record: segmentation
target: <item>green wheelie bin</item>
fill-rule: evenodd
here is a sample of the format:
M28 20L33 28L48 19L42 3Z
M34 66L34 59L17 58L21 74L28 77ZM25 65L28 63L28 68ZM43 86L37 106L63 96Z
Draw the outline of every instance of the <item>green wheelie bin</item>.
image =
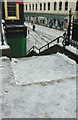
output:
M6 34L7 42L11 49L11 57L14 58L19 58L27 56L26 55L27 50L26 45L26 41L27 31L27 27L24 25L12 25L8 26L8 24L5 29L6 30Z

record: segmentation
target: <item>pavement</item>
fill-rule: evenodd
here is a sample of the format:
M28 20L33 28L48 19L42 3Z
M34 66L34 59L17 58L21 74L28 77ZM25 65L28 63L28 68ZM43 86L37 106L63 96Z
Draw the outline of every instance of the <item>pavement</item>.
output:
M45 84L39 85L41 84L36 85L22 86L16 86L15 81L13 70L11 64L11 60L10 62L9 58L4 57L3 59L0 59L0 94L0 118L20 118L40 118L38 117L45 118L60 118L61 115L61 118L76 118L76 107L75 103L76 101L75 96L76 86L75 88L76 83L75 83L76 78L72 78L72 80L68 79L63 83L59 82L58 86L60 90L60 91L58 91L57 86L58 85L53 83L50 85L49 83L46 87ZM70 101L70 97L69 97L66 92L70 86L71 91L69 91L69 94L73 93L73 94L75 97L73 98L72 96L71 101L72 105L70 106L69 107L70 103L71 102L67 102ZM50 99L49 100L50 96L54 96L56 92L56 94L57 101L54 100L54 97L53 97ZM63 97L64 101L66 97L68 97L68 99L66 101L66 106L64 103L64 102L62 99ZM51 108L52 108L50 104L53 100L54 106L52 110ZM65 91L62 91L64 85L65 87L66 85ZM54 90L56 91L55 93L51 92ZM63 115L61 111L64 110ZM53 89L51 85L55 85L53 87ZM61 101L59 101L59 98L61 98ZM66 107L63 108L63 104ZM59 93L61 90L61 94L59 94ZM56 106L57 109L54 108ZM47 97L48 99L48 100L46 99ZM46 100L47 102L44 101ZM72 83L74 84L71 84ZM51 112L48 112L49 111Z
M8 58L4 57L3 59L0 59L0 64L1 70L0 68L0 73L2 76L0 75L1 79L0 79L0 83L2 90L2 94L0 94L0 107L2 107L2 114L3 118L39 118L73 118L71 117L76 118L76 110L75 101L76 103L75 94L75 79L77 78L70 78L66 80L60 81L53 83L54 82L46 84L42 83L44 84L38 84L36 85L34 84L26 86L19 86L15 84L15 80L13 71L10 60ZM26 59L22 60L25 61L26 61ZM2 84L1 83L1 81L2 79ZM72 93L72 97L71 94L69 93ZM57 100L53 99L56 98ZM70 90L67 89L71 88L70 89ZM58 90L57 88L58 85ZM64 87L64 92L63 90ZM57 92L52 92L55 91ZM66 92L69 91L68 93ZM2 99L2 104L1 102ZM71 104L70 102L71 99ZM1 113L0 116L1 118ZM17 62L16 60L15 62ZM74 99L73 97L74 95ZM69 95L70 94L70 97Z

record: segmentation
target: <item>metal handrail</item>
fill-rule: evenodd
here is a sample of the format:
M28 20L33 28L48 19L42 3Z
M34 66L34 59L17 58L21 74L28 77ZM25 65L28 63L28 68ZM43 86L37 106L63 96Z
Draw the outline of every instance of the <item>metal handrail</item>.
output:
M43 46L38 50L40 50L45 47L48 46L49 49L49 45L57 40L61 37L63 36L60 36L56 38L50 42ZM58 41L58 43L59 43L59 42Z
M39 49L35 46L31 47L27 52L27 54L33 49L34 51L35 47L39 52Z
M39 50L35 45L34 48L37 48L35 49Z
M57 43L59 43L59 39L64 37L62 36L60 36L56 38L50 42L38 49L36 46L31 47L30 50L27 51L27 54L30 53L30 52L33 48L33 51L35 47L39 52L39 54L41 49L46 47L47 45L49 49L49 45L55 41L57 40Z

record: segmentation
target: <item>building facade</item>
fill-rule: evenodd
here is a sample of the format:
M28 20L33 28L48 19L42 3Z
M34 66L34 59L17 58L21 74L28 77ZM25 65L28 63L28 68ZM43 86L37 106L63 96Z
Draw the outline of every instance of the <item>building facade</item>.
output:
M68 14L69 16L69 11L71 8L72 14L72 20L74 19L78 19L78 0L70 1L72 0L54 0L56 1L52 0L47 0L49 1L45 0L41 0L37 1L38 0L34 0L32 1L24 2L24 11L25 19L29 21L36 22L38 21L40 24L40 22L44 24L50 24L52 22L53 25L57 27L57 26L61 26L62 24L63 28L68 26L67 25L69 19Z

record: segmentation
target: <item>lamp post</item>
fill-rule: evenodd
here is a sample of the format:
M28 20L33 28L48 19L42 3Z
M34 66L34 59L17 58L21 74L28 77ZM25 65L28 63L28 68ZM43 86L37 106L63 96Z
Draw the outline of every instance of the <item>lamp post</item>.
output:
M69 15L69 19L68 32L68 46L70 41L70 36L71 24L71 17L72 17L71 13L71 9L70 8Z

